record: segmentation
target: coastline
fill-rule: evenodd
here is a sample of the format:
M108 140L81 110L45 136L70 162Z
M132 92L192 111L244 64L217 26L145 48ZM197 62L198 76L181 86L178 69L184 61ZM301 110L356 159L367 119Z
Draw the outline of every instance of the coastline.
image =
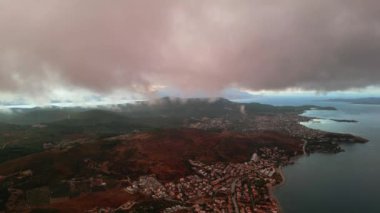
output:
M289 165L290 164L288 164L284 166L280 166L276 168L276 173L280 175L281 177L281 181L278 183L274 185L269 185L268 188L269 194L272 200L277 204L279 211L278 213L284 213L284 211L277 197L275 196L274 191L278 188L282 187L286 182L286 177L284 173L283 168ZM296 162L296 160L303 156L307 156L309 154L306 152L302 153L304 154L297 155L291 158L290 161ZM304 142L304 146L306 146L307 142Z
M284 213L284 212L280 203L278 199L274 194L274 190L279 187L280 187L285 184L286 179L281 166L277 168L276 169L276 173L278 173L281 177L281 182L275 185L269 185L268 188L269 194L272 200L277 204L279 211L279 213Z
M281 177L281 181L278 183L274 185L269 185L268 188L269 194L272 200L277 204L279 211L279 213L284 213L284 211L278 199L274 194L274 190L284 185L286 181L286 179L285 175L283 171L283 167L279 166L280 167L276 168L276 173L278 173ZM320 130L316 130L322 132L329 134L333 134L347 136L347 135L352 137L356 139L356 141L352 143L358 143L360 144L368 142L369 140L365 138L360 137L360 136L342 133L338 133ZM322 119L324 118L312 117L311 117L303 115L307 110L304 111L304 112L298 115L301 119L302 120L298 123L308 129L312 129L315 130L315 129L307 127L304 125L300 123L302 122L309 122L313 120L314 119ZM314 153L308 153L306 147L309 141L305 140L302 149L303 149L303 153L292 157L291 160L296 163L296 160L303 156L309 156L307 155ZM358 123L358 121L354 120L343 120L325 119L327 120L331 120L337 122L347 122ZM343 142L341 141L336 144L344 144L348 142ZM288 164L284 166L284 167L290 165ZM333 154L337 154L339 152L337 152Z

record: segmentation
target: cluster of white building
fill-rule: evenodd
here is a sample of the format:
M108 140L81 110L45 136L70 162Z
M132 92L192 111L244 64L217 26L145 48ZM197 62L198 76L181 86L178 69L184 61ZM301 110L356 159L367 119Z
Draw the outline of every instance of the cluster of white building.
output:
M278 180L275 178L277 162L283 159L288 159L284 151L277 148L259 148L258 153L254 153L250 161L242 163L227 163L219 162L209 165L203 163L198 161L188 160L195 174L184 177L176 181L162 184L153 176L142 176L125 189L128 193L141 193L156 199L165 199L178 201L184 205L177 205L175 209L185 209L190 208L197 212L232 212L238 209L240 213L247 212L278 212L278 206L274 199L270 197L268 186L277 184ZM165 212L174 212L172 207ZM258 182L265 183L260 185Z

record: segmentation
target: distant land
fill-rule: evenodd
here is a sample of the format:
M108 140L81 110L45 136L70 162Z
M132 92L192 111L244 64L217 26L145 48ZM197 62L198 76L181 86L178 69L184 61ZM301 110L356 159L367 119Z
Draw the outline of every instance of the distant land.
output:
M380 97L369 97L367 98L363 98L347 99L328 99L328 101L339 102L343 102L355 104L367 104L380 105Z
M354 123L355 123L359 122L355 120L342 119L329 119L336 122Z

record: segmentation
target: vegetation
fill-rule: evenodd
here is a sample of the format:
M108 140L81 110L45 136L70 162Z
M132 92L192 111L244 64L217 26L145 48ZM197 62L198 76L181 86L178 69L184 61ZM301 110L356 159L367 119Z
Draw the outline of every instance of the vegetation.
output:
M297 114L316 106L285 107L279 107L256 103L244 104L231 102L225 99L210 100L204 99L191 99L185 100L164 98L154 102L142 102L135 104L120 105L112 108L100 107L93 109L78 108L18 109L9 114L0 114L0 176L0 211L4 210L10 196L9 185L22 192L26 205L37 207L56 207L60 209L89 209L99 201L105 206L119 207L127 198L139 200L130 212L158 212L177 203L165 200L147 200L143 198L132 198L131 194L115 189L141 176L153 174L161 182L173 181L193 173L188 159L211 164L216 162L243 163L263 147L277 147L291 156L302 151L301 140L280 132L267 131L243 132L245 120L254 119L256 115L273 115L284 113ZM237 123L232 129L215 127L207 129L193 127L189 124L211 121L223 124ZM50 200L68 199L72 207L53 205ZM261 187L266 184L265 180L260 180L251 185ZM55 212L56 209L37 209L32 212ZM254 202L251 197L252 207Z

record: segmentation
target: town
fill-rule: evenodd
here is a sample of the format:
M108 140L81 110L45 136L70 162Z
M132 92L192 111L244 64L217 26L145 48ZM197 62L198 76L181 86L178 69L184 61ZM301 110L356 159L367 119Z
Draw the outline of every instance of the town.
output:
M195 174L182 178L175 182L170 182L161 184L154 176L142 176L138 180L131 183L125 190L130 193L140 193L151 196L157 199L171 199L181 201L183 204L167 210L164 212L174 212L180 209L192 209L196 212L232 212L247 213L254 212L258 213L271 212L275 213L280 211L278 205L270 194L271 187L280 183L283 179L279 167L287 165L290 161L284 150L273 148L261 148L258 153L254 153L249 161L242 163L227 163L219 162L211 165L207 165L201 162L188 160Z
M304 153L324 152L325 153L336 153L344 151L339 145L339 143L364 143L368 140L359 137L347 134L340 134L325 132L325 131L308 128L301 123L313 120L312 118L302 116L297 113L278 113L280 114L268 115L262 115L246 116L242 118L233 120L227 117L223 118L213 118L203 117L202 119L191 122L185 123L185 126L192 128L207 130L219 130L223 131L228 130L239 131L247 133L265 131L272 131L281 132L300 139L304 142Z

